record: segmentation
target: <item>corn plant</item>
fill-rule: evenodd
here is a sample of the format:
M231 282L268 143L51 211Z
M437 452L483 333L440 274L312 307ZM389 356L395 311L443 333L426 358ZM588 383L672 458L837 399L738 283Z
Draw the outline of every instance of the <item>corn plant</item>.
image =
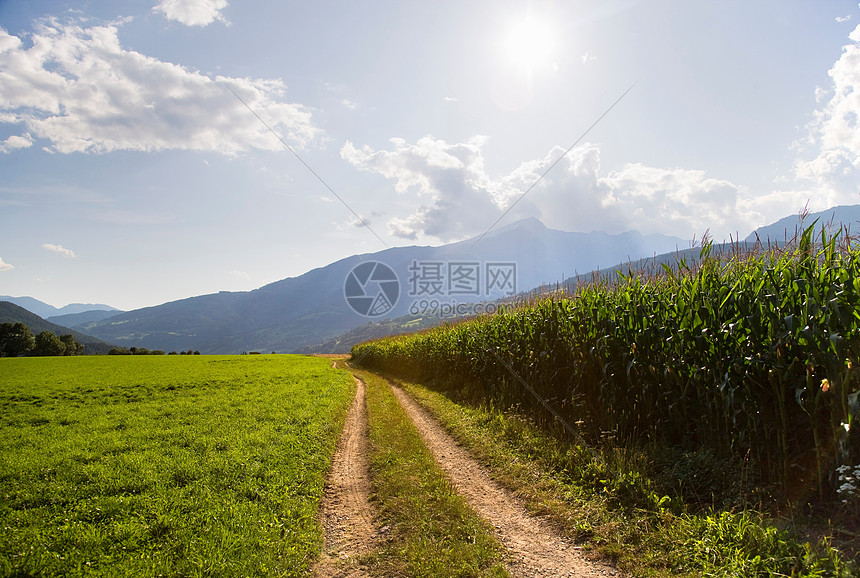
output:
M784 483L804 481L821 492L835 481L835 467L857 458L860 385L857 370L860 347L860 251L835 234L816 236L813 224L791 246L714 254L713 245L705 242L695 263L681 262L657 272L628 271L611 280L601 278L566 295L557 294L500 310L497 314L412 335L389 338L355 346L352 356L368 367L456 390L461 396L502 405L516 405L540 419L548 419L545 407L579 428L578 432L593 443L608 437L622 444L652 443L708 450L751 467L761 480Z

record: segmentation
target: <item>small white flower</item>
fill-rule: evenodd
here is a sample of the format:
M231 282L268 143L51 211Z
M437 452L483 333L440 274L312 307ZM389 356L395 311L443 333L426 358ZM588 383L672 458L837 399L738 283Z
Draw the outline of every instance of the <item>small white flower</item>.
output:
M858 484L860 484L860 465L854 466L852 472L852 466L842 465L835 470L839 473L838 480L841 484L836 491L837 495L841 498L843 503L847 505L849 503L860 497L860 491L858 491Z

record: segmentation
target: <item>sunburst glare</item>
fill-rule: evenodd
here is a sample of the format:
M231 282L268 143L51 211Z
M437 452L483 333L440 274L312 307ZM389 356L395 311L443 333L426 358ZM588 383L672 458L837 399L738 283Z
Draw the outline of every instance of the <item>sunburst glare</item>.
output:
M551 66L555 42L553 29L550 22L533 14L529 14L522 18L511 21L504 38L504 53L510 63L530 71L537 68Z

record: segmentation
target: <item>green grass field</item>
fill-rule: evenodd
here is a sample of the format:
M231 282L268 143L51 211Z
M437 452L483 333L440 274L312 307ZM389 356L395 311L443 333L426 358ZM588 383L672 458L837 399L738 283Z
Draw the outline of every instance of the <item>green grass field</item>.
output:
M7 576L303 575L321 548L321 532L316 517L325 476L354 388L353 379L321 358L266 356L202 356L23 358L0 358L0 574Z

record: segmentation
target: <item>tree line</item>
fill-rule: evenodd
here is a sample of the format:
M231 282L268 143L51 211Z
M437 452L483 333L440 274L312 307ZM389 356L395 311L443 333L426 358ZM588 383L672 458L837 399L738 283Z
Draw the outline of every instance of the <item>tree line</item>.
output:
M41 356L68 356L83 355L85 351L85 346L78 342L72 334L66 334L58 336L53 332L47 330L35 335L26 323L18 322L13 323L7 322L0 324L0 357ZM108 355L165 355L165 350L151 350L140 347L113 347L108 351ZM186 351L172 351L166 355L201 355L199 351L190 349Z
M128 348L122 347L113 347L108 353L108 355L165 355L165 350L150 350L145 348L133 347ZM200 355L199 350L190 350L186 351L180 351L178 354L176 351L172 351L166 355Z
M28 326L21 322L13 323L0 323L0 357L37 356L65 356L82 355L85 347L77 341L72 334L58 336L50 331L44 331L35 336Z
M145 348L129 347L131 348L119 347L114 347L109 350L108 355L163 355L166 353L162 350L150 350Z

